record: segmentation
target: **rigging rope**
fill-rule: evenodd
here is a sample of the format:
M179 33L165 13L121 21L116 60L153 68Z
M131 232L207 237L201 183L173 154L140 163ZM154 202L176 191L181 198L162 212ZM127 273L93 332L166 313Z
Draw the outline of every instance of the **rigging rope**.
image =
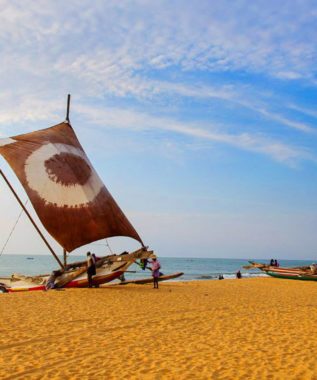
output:
M109 250L112 256L114 254L110 246L110 244L109 244L107 239L105 239L105 243L91 243L92 245L97 246L106 246Z
M1 257L11 237L17 225L24 210L22 208L17 219L13 227L10 232L8 237L3 246L0 252L0 257ZM25 206L27 205L28 201L28 199L27 199L24 205Z
M107 238L106 240L106 244L108 248L109 249L111 254L113 255L113 252L109 244Z

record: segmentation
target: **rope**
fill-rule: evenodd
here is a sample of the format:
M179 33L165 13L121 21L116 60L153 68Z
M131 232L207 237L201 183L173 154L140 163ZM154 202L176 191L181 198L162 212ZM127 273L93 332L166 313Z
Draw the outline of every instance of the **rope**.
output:
M8 237L3 246L0 252L0 257L1 257L11 237L17 225L24 210L22 208L17 219L13 227L10 232ZM25 206L27 205L28 201L27 199L24 205Z
M106 246L109 250L112 255L113 255L113 252L109 244L107 239L104 239L107 241L104 243L91 243L92 245L97 246Z
M111 254L113 255L113 252L109 244L107 238L106 240L106 244L108 248L109 249Z

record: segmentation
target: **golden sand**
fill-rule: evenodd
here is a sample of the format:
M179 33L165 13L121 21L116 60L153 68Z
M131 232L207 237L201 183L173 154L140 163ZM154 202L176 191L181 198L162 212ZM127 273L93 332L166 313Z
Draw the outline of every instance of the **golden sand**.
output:
M112 286L98 289L71 289L63 291L31 292L0 295L0 337L0 379L205 379L317 379L317 283L265 278L251 279L159 284L161 289L155 290L149 285Z

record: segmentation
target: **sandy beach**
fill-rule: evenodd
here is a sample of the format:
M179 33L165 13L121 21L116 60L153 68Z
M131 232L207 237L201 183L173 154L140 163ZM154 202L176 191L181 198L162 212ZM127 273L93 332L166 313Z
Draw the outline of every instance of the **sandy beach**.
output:
M254 279L168 283L161 284L158 291L147 285L110 286L98 289L71 289L63 291L31 292L0 295L1 336L0 379L9 379L171 379L317 379L317 341L314 336L317 323L317 288L316 283L266 278Z

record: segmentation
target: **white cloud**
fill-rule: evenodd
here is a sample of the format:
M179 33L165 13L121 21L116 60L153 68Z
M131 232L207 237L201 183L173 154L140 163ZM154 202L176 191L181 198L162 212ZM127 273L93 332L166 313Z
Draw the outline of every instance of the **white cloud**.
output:
M228 83L203 84L203 79L197 80L190 77L191 73L238 71L288 78L313 78L315 70L314 58L317 51L314 36L316 16L315 8L309 1L295 2L291 8L285 9L271 1L264 3L260 0L251 6L247 2L202 1L194 5L189 1L162 2L138 1L106 2L96 1L93 6L87 1L79 2L74 0L66 3L58 1L52 3L25 1L23 7L9 1L1 1L0 34L3 42L0 84L2 88L0 123L6 132L13 123L41 121L61 119L63 104L58 100L68 92L74 92L80 99L123 98L138 100L156 98L157 104L166 96L173 100L175 96L186 97L195 101L202 99L218 99L229 103L223 107L223 114L232 105L249 108L270 120L305 133L314 133L314 129L305 122L296 120L270 109L263 101L255 100L260 91L250 91ZM182 123L176 121L179 117L175 115L162 119L112 108L110 112L106 111L109 124L123 126L124 122L131 128L136 126L163 129L211 141L216 141L252 151L264 153L277 160L285 162L303 158L312 159L306 149L291 147L262 134L244 132L242 124L237 134L219 133L221 121L216 123L217 133L201 127L200 122ZM177 70L176 76L168 70Z
M147 1L126 1L119 5L113 1L106 2L96 1L93 7L89 1L47 2L37 3L25 1L22 8L11 1L2 1L0 20L0 36L5 43L2 58L6 62L21 66L21 56L26 63L30 59L32 63L26 68L34 72L45 63L48 74L53 66L66 73L83 74L90 78L94 72L101 75L100 80L102 84L103 75L123 75L127 79L149 68L159 70L177 65L185 70L226 71L237 70L262 73L289 79L306 78L310 79L314 78L316 49L315 40L315 29L316 18L313 5L310 1L293 2L292 7L281 7L273 1L267 2L258 1L251 7L248 2L202 1L194 5L189 1L162 2L158 3Z
M100 109L83 105L78 105L77 112L89 122L104 127L154 131L155 130L165 130L190 137L230 145L245 150L267 155L273 159L293 166L298 160L309 160L316 161L315 156L306 149L288 145L283 143L258 134L240 133L234 134L224 133L220 133L217 125L209 124L203 128L192 123L186 122L180 122L173 119L153 116L149 114L124 109L106 108Z
M310 116L314 118L317 118L317 111L315 110L309 109L305 107L301 107L294 104L292 104L288 106L290 107L288 108L294 109L294 110L306 115Z
M0 136L12 136L36 129L46 128L51 125L58 122L62 119L61 115L65 115L65 103L59 102L52 99L45 99L34 96L15 96L12 94L3 93L0 97Z
M305 123L295 121L274 113L268 111L264 109L257 109L257 113L258 112L262 114L268 118L276 121L291 128L307 133L316 133L316 131L311 127Z

